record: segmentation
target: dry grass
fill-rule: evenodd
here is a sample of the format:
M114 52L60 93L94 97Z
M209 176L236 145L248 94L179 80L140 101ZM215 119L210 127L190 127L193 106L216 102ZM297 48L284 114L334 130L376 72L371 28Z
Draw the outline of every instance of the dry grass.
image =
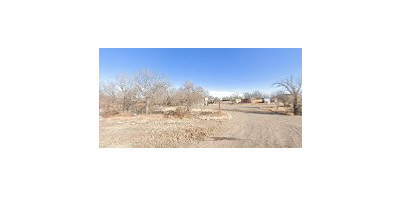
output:
M230 120L232 118L230 114L222 111L221 112L217 111L205 111L200 113L199 118L205 120Z
M288 115L290 116L294 115L293 112L293 111L290 107L286 107L282 106L277 107L274 105L268 105L264 106L261 106L260 109L267 112L272 113L284 115Z

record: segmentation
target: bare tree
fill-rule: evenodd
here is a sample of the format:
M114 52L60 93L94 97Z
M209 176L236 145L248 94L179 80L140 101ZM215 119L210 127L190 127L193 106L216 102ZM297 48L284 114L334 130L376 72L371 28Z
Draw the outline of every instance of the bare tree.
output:
M270 96L270 94L264 92L263 94L262 92L262 98L269 98Z
M289 94L284 91L279 91L272 93L271 98L272 99L274 100L277 105L279 103L277 102L282 102L284 106L288 106L291 103L293 103L293 99L291 95L292 94Z
M134 76L134 84L138 91L138 97L145 100L146 104L146 114L150 113L149 112L149 108L151 105L158 104L163 102L167 99L166 94L167 96L167 91L169 87L169 83L167 79L164 77L158 74L146 69L145 69L143 70L142 70Z
M203 88L199 87L195 87L193 83L190 81L186 81L184 85L179 89L180 93L179 94L181 102L185 107L187 112L189 112L193 105L197 103L202 101L204 97L207 93Z
M253 93L247 92L243 93L243 97L246 99L255 98L263 98L263 94L259 91L257 90L255 91L251 92Z
M112 81L107 81L109 82L102 82L100 85L99 91L99 95L100 107L103 107L107 109L108 111L111 106L115 111L116 107L118 98L117 99L118 93L118 92L116 84Z
M131 107L131 106L136 100L137 94L137 90L131 77L124 75L120 75L117 79L116 85L119 91L119 103L121 107L121 111L123 112L130 111Z
M230 100L240 99L241 98L238 92L233 93L230 97Z
M151 107L155 105L163 105L167 99L168 96L167 91L169 87L169 81L164 77L148 70L142 70L132 75L121 75L115 78L115 80L101 83L100 88L99 95L100 107L106 108L108 111L110 106L112 106L113 110L117 110L119 112L125 112L134 110L137 111L142 111L145 107L146 111L146 114L148 114Z
M252 96L252 94L248 92L244 92L246 93L243 93L243 97L246 99L250 99Z
M168 106L174 106L179 105L179 101L180 99L178 97L178 90L175 88L169 88L167 91L165 103Z
M263 98L263 97L260 91L254 91L251 95L252 97L257 98Z
M293 98L293 110L295 115L298 115L299 110L298 105L298 98L301 93L302 82L301 78L294 80L292 76L289 78L287 78L280 81L275 82L273 85L274 85L277 87L283 87Z

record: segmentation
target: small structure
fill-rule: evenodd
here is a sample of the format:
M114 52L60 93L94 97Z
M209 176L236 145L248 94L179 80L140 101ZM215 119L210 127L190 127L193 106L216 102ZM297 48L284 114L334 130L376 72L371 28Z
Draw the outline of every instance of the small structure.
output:
M208 97L205 97L204 100L204 105L206 105L207 107L208 103L208 99L209 101Z
M237 104L241 102L243 100L241 99L234 99L234 103Z
M241 103L250 103L250 99L246 98L245 99L241 99Z
M262 103L263 101L263 99L261 98L251 98L250 101L252 103Z
M263 98L263 102L268 104L272 102L271 101L270 98Z
M263 98L244 98L246 99L241 99L241 102L244 103L262 103L263 102Z

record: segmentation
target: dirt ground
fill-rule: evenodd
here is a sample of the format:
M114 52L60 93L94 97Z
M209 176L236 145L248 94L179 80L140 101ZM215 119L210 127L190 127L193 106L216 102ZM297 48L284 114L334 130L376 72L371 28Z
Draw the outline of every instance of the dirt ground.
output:
M205 137L213 135L216 128L222 126L226 120L212 120L210 115L207 116L203 114L195 117L173 118L174 117L167 118L161 114L157 114L153 115L140 115L132 117L121 117L119 116L104 118L100 116L99 121L100 128L99 143L101 148L167 148L190 147L205 139Z
M228 112L232 115L232 120L219 128L215 135L206 139L202 142L193 146L193 147L214 148L226 148L230 147L239 148L302 148L302 116L289 116L273 113L265 110L266 104L221 104L221 110ZM215 109L219 106L214 105L208 107Z
M132 117L117 117L99 118L100 124L99 142L100 147L141 148L146 148L150 147L159 148L163 147L172 148L180 147L205 148L302 148L302 116L288 116L273 113L265 109L266 104L233 104L225 103L221 105L221 110L230 117L216 118L207 113L202 113L197 116L187 117L182 119L178 118L167 118L161 114L151 115L140 115ZM214 111L218 109L218 105L201 106L197 111Z

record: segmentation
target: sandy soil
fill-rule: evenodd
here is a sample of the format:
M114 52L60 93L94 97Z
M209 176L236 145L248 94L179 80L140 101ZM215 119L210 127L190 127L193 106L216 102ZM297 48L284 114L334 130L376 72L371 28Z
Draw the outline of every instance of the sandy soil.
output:
M168 147L172 148L177 147L230 148L302 148L302 116L290 116L275 114L265 109L266 104L231 104L225 103L220 105L222 111L227 112L230 120L215 118L203 113L199 116L180 119L178 118L166 118L161 115L141 115L133 117L118 117L100 118L100 147L123 147L127 148L132 147ZM218 105L201 106L203 111L218 110Z
M118 116L114 117L104 118L100 116L99 121L100 128L99 139L99 146L102 148L166 148L189 147L195 145L206 138L205 137L213 135L215 131L215 129L223 125L226 120L220 120L200 119L200 117L178 118L167 118L160 114L156 115L140 115L133 117L122 117Z

